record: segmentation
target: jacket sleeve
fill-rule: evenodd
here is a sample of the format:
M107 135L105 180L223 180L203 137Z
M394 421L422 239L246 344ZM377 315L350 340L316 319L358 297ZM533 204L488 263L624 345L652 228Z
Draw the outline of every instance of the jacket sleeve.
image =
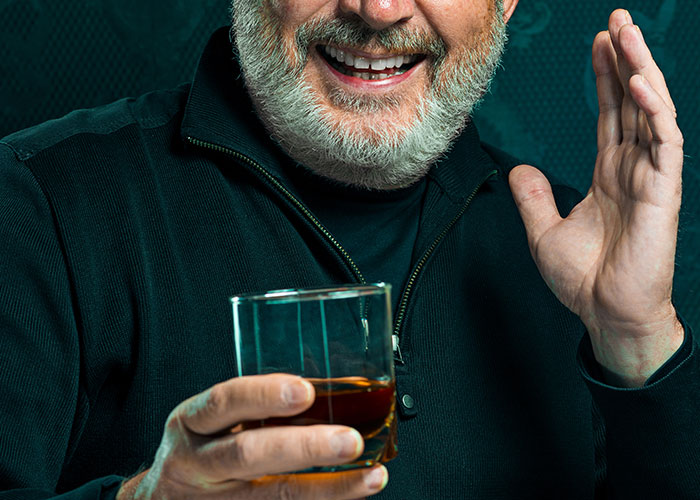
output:
M617 388L603 383L588 335L582 340L579 351L579 367L604 421L606 446L607 476L600 498L613 500L651 498L671 498L675 500L698 499L700 494L700 360L697 341L694 340L690 327L685 325L685 341L674 356L651 377L643 387L631 389Z
M0 406L0 499L34 499L43 498L80 499L115 498L122 477L113 476L93 481L77 489L57 496L56 491L64 464L69 461L84 417L89 410L89 402L81 383L78 324L71 296L71 282L50 205L35 177L6 144L0 142L0 357L0 392L2 399Z

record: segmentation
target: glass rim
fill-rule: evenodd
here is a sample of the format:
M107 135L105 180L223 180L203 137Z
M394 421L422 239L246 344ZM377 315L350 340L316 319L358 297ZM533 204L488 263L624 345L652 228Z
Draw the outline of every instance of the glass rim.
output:
M295 288L272 290L264 292L250 293L229 297L229 301L234 305L250 302L266 302L270 301L281 302L299 302L317 300L329 300L350 298L373 295L377 295L391 290L391 285L384 282L366 284L347 284L331 286L304 288Z

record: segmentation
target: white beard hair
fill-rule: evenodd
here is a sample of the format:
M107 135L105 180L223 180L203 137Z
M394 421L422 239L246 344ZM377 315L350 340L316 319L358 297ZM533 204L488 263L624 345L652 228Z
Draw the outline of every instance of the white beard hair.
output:
M448 67L444 61L437 63L432 88L415 104L416 116L411 125L400 129L388 127L387 120L362 120L366 114L395 110L403 104L396 97L382 100L364 99L336 90L329 96L334 105L357 112L359 131L331 125L328 112L320 105L318 95L301 77L308 58L307 47L291 47L282 40L275 20L266 16L261 0L235 0L232 5L232 40L252 100L258 114L270 134L295 161L320 175L344 184L369 189L385 190L409 186L425 176L433 164L447 152L464 127L471 114L489 88L505 47L507 37L501 1L497 2L495 18L485 41L475 48L465 52L458 64ZM292 65L285 53L296 54Z

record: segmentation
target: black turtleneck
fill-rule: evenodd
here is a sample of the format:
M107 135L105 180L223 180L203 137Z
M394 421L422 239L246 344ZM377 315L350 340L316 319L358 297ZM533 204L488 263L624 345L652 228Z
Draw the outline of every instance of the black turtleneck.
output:
M289 165L286 171L301 199L347 251L368 282L386 282L392 284L392 299L395 311L401 293L410 273L414 249L427 182L426 178L408 187L391 190L370 190L346 186L320 176L301 166Z

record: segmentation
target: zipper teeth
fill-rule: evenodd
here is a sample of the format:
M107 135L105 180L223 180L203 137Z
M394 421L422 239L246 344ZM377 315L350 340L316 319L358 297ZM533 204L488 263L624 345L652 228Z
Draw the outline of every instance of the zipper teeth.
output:
M340 244L317 219L314 215L310 212L278 181L261 166L251 159L235 151L216 144L210 143L191 137L187 137L188 141L197 146L224 153L245 162L253 167L260 173L298 209L311 221L316 229L331 242L336 249L342 256L350 267L355 276L361 284L368 284L357 266L347 252Z
M424 254L411 275L404 291L396 318L393 334L397 336L400 342L399 335L407 307L409 297L416 281L423 267L432 253L440 242L446 235L459 218L464 214L477 192L488 179L497 174L496 169L489 173L475 189L471 192L462 208L454 218L448 224L434 241Z

